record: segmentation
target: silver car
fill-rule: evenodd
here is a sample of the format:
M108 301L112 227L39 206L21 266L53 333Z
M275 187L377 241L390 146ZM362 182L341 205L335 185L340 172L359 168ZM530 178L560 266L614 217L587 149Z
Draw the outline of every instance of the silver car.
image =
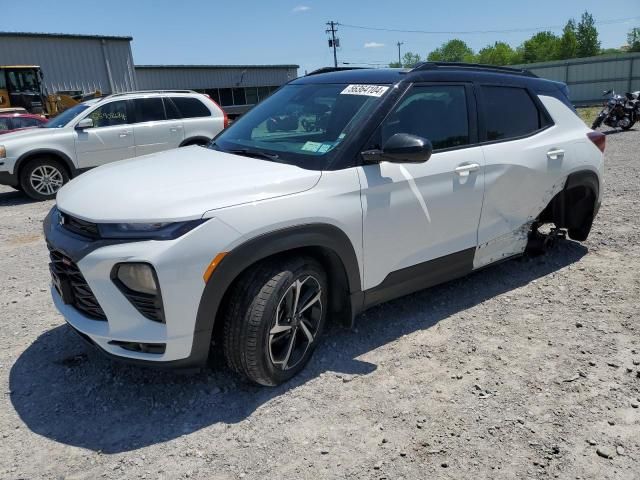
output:
M190 91L146 91L116 94L78 104L52 119L41 128L7 134L0 141L0 184L9 185L21 190L33 199L42 200L53 198L62 185L85 170L108 163L189 145L205 145L223 129L227 126L228 120L223 110L208 96Z

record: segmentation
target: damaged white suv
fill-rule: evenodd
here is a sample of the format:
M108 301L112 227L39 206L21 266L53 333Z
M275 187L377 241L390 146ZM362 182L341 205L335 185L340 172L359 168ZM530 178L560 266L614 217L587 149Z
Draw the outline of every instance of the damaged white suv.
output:
M538 78L526 71L474 65L424 63L411 70L326 69L292 81L216 137L208 149L191 147L100 167L70 182L58 193L57 204L45 220L44 229L51 256L52 295L58 309L81 336L113 358L168 367L203 365L211 352L222 349L230 367L258 384L277 385L299 372L311 357L327 320L350 321L364 309L518 255L545 240L538 227L554 223L553 233L567 231L572 240L586 240L601 201L604 136L587 128L568 103L566 85Z

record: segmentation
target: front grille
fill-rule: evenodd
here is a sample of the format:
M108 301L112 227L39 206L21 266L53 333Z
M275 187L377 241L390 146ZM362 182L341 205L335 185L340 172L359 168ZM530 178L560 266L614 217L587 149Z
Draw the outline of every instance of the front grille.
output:
M91 318L98 320L106 320L106 316L82 274L75 263L68 257L61 252L48 245L51 262L51 270L54 285L65 302L71 305ZM63 292L66 288L60 285L68 286L67 290Z
M72 216L61 212L60 214L62 218L62 226L66 229L72 232L86 237L93 238L99 238L99 232L97 224L90 222L85 221Z

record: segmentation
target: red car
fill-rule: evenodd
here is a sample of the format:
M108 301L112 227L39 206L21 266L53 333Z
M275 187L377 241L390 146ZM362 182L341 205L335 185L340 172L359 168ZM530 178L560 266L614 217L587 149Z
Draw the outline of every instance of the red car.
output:
M16 131L41 126L49 120L42 116L25 113L0 113L0 135Z

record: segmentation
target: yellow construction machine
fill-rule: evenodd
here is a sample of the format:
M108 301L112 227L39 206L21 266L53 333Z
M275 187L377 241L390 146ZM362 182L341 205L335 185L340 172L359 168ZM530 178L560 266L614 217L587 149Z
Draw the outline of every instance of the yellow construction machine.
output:
M23 109L27 112L52 117L73 106L85 100L101 96L99 90L88 95L80 91L59 91L50 93L46 92L43 83L43 74L40 66L30 65L17 65L13 66L0 66L0 112L14 111Z

